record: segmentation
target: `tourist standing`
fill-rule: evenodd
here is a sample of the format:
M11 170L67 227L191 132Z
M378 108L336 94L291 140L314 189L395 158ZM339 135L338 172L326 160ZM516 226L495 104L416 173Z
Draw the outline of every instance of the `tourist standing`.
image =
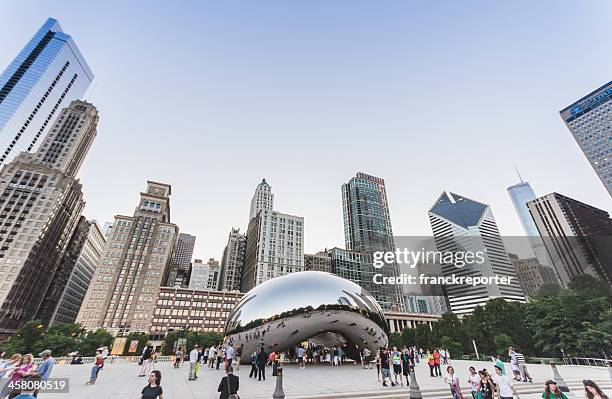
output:
M231 367L233 362L234 356L234 349L231 343L229 343L226 348L225 351L225 360L224 369L227 370L229 366L230 367Z
M240 366L241 358L243 354L244 346L244 344L241 344L239 348L236 350L235 355L235 359L234 363L235 365L234 370L238 371Z
M547 380L545 384L545 390L541 397L544 399L567 399L567 397L558 387L555 381L551 380Z
M477 399L477 392L478 392L481 380L478 373L476 373L476 369L473 367L469 367L469 375L467 381L471 386L471 391L472 397L473 399Z
M94 359L94 365L91 370L89 382L87 384L91 385L95 384L96 381L100 370L104 364L105 360L101 349L96 350L96 355Z
M47 381L49 378L54 365L55 365L55 359L51 356L52 354L51 350L43 350L39 355L42 359L42 361L39 365L36 371L36 375L40 376L40 381ZM38 389L34 391L33 397L37 397L38 393Z
M141 399L163 399L163 390L160 384L161 382L161 372L157 370L154 370L149 374L148 383L143 389L140 394L142 394Z
M430 371L430 376L433 377L434 377L435 364L435 359L433 354L428 350L427 351L427 363L429 367Z
M225 354L222 345L220 345L217 347L216 354L216 369L218 370L220 369L220 365L224 358Z
M594 381L590 380L583 380L583 384L585 388L585 399L608 399L608 397L604 394L600 388Z
M212 344L208 351L209 363L209 368L213 368L216 358L216 347L213 345Z
M297 350L297 355L299 367L302 369L305 369L305 363L304 358L305 352L304 348L300 345Z
M363 350L363 356L364 368L372 368L370 360L370 350L368 346L366 346Z
M239 389L239 377L233 374L233 367L229 366L226 371L226 375L222 378L218 388L218 392L220 393L219 399L227 399L236 397Z
M502 368L496 365L494 366L495 374L493 377L493 381L496 385L498 395L500 399L511 399L517 394L513 386L512 381L507 375L503 374Z
M258 354L256 350L251 356L251 370L249 376L249 378L253 378L252 377L256 378L257 376L257 364Z
M265 351L264 347L262 345L257 356L258 379L260 382L263 379L265 382L265 370L267 359L267 354Z
M195 380L197 377L197 373L196 366L198 359L199 350L199 346L196 344L192 350L189 355L190 366L188 379L191 380Z

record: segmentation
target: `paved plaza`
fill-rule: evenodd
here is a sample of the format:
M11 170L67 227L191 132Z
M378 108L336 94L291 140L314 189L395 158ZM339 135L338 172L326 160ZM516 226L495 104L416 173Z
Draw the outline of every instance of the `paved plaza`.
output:
M314 365L301 370L295 365L285 365L283 387L287 399L336 398L409 398L408 389L404 387L383 387L377 380L376 370L365 370L353 364L336 367ZM145 377L138 377L139 367L136 363L113 363L108 362L100 373L97 384L90 386L86 385L91 368L91 364L77 365L57 365L53 370L53 377L68 377L70 381L70 392L65 394L49 393L39 396L54 399L78 398L83 399L139 399L141 390L147 383ZM162 385L165 399L218 398L217 390L223 371L203 367L196 381L187 381L188 363L176 370L169 362L158 362L151 368L160 370L162 374ZM274 391L276 378L271 376L271 367L267 368L267 380L261 382L248 378L250 366L241 366L237 374L240 378L240 395L242 399L271 399ZM576 366L561 366L557 367L562 377L573 387L579 387L583 378L592 379L603 386L608 394L612 393L608 369L600 367ZM425 398L450 398L447 386L441 378L433 378L429 376L428 365L420 363L416 365L416 377ZM529 365L529 370L534 379L534 383L517 383L521 399L540 398L544 381L553 378L551 367L547 365ZM486 368L492 370L492 362L453 360L452 364L458 372L463 389L468 389L467 378L468 368L471 364L478 369ZM583 399L584 393L580 390L575 390L576 398ZM506 363L506 368L510 371L510 365Z

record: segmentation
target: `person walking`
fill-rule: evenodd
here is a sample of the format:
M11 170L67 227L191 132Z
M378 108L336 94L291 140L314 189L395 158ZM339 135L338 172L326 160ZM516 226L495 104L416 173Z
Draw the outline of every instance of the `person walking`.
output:
M517 360L519 365L522 376L523 382L528 382L533 383L532 377L530 375L528 371L526 362L525 358L523 354L517 352L516 355Z
M244 344L241 344L239 348L237 350L236 348L235 354L234 367L233 365L234 370L238 371L240 366L241 360L243 354L244 348Z
M253 352L253 353L251 356L251 370L249 376L249 378L256 378L257 376L257 364L258 354L257 352Z
M182 348L180 347L178 347L177 352L176 350L175 355L174 368L179 368L181 360L182 354Z
M508 355L510 359L511 370L512 370L513 375L513 379L520 382L521 380L521 373L519 364L518 359L513 347L509 347L508 350Z
M239 381L239 377L233 374L233 367L229 366L226 371L226 375L222 378L218 388L218 392L220 392L219 399L238 399Z
M390 368L391 360L389 352L387 348L381 348L381 355L380 359L381 365L382 385L387 386L386 381L387 377L391 383L391 387L396 385L392 380L390 374Z
M376 352L375 360L377 369L378 382L380 382L381 372L381 349L379 348Z
M189 355L190 368L188 378L190 380L195 380L197 377L197 373L196 366L198 359L199 350L199 346L196 344L192 350Z
M52 369L55 364L55 359L51 356L52 354L51 350L45 350L38 354L43 359L36 370L35 375L37 375L41 378L38 379L43 382L48 380L51 374ZM34 397L37 397L39 389L36 389L33 394Z
M209 368L213 368L216 360L216 353L217 351L215 346L213 345L210 346L208 354L209 358Z
M458 376L456 376L453 366L448 366L446 370L448 374L444 379L446 383L448 383L451 391L452 399L463 399Z
M400 381L402 381L401 378L402 369L401 364L401 355L399 351L398 352L397 347L393 347L393 351L391 353L391 360L393 368L393 372L395 381L395 384L398 385L398 376L400 377ZM401 384L403 387L403 382Z
M493 399L494 391L495 393L495 388L492 380L490 376L485 369L479 371L480 382L478 388L478 395L480 395L480 399Z
M363 350L362 357L363 355L363 364L364 368L370 368L371 370L372 366L370 361L370 357L371 355L370 350L368 346L366 346Z
M430 371L430 377L435 377L434 373L435 367L435 359L433 354L428 350L427 351L427 363L429 367Z
M545 384L545 390L541 397L544 399L567 399L567 397L558 387L555 381L551 380L547 380Z
M507 375L503 374L502 368L496 365L494 366L495 374L493 377L493 381L496 386L498 395L500 399L512 399L514 395L517 395L516 391L513 385L512 381Z
M402 353L401 358L402 373L406 381L406 386L409 386L409 381L410 369L413 367L414 363L414 355L411 355L409 349L405 348L404 349ZM403 386L403 381L402 384Z
M265 382L265 369L267 361L267 354L265 351L264 347L262 345L257 356L258 379L260 382L263 379Z
M492 353L492 355L491 356L494 363L494 367L497 366L501 371L503 375L506 375L505 367L504 363L499 357L496 353Z
M151 345L147 345L141 356L141 368L139 373L139 377L144 377L149 374L150 369L152 361L153 350L153 346Z
M472 397L473 399L477 399L477 395L479 388L481 380L480 376L479 375L474 367L470 366L469 369L469 375L467 381L471 386L471 391Z
M435 376L440 377L442 375L440 366L441 362L440 354L437 348L433 350L434 362L434 368Z
M96 350L96 355L94 359L94 365L91 370L89 382L86 384L90 385L94 385L97 380L100 369L102 368L105 362L105 358L104 357L101 349Z
M141 392L141 399L163 399L163 390L161 386L161 372L157 370L154 370L149 374L148 383Z
M594 381L585 379L584 381L583 379L583 384L585 388L585 399L608 399L608 398Z
M218 370L220 369L220 365L224 358L225 354L222 345L220 345L217 347L216 354L216 370Z

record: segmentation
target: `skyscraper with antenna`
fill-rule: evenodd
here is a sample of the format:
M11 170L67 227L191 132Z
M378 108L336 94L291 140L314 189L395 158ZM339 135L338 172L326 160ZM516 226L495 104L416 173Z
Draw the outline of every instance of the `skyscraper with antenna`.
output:
M534 191L528 182L524 182L516 164L515 169L519 178L520 182L512 186L507 188L508 193L511 199L522 226L524 232L537 260L540 264L550 266L550 261L543 242L533 219L526 204L531 201L537 198Z

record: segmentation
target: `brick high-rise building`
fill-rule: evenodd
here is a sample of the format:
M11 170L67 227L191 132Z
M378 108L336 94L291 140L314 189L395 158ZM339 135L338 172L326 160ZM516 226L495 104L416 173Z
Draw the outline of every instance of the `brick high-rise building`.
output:
M116 215L104 251L76 320L86 328L91 329L103 327L115 334L124 334L128 332L149 332L156 303L162 280L169 265L178 230L177 226L170 222L170 205L171 185L148 181L146 191L140 193L140 201L132 216Z

